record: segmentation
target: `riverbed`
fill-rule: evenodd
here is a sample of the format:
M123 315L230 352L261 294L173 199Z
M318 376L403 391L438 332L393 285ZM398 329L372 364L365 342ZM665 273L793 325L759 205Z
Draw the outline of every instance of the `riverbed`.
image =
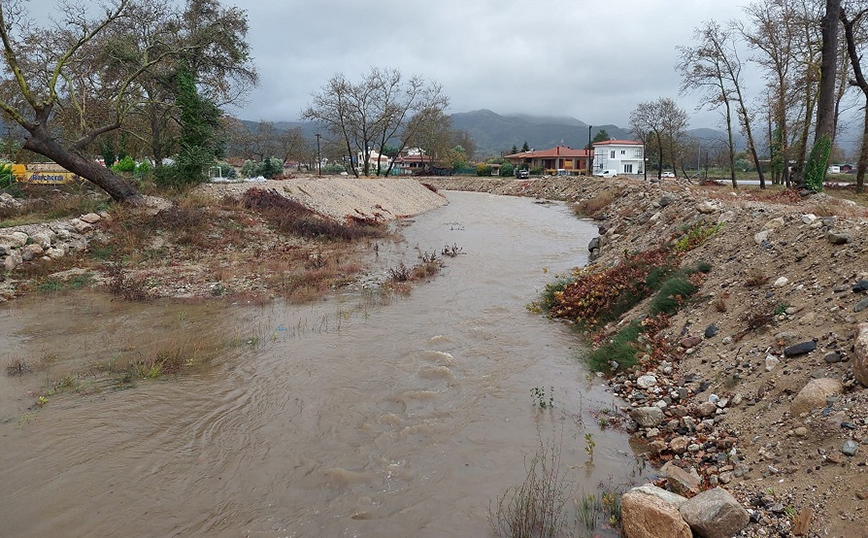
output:
M558 448L563 473L584 492L629 482L637 471L625 434L599 426L599 415L614 405L603 384L583 367L578 342L568 326L552 322L526 308L555 276L585 262L594 224L577 219L564 204L477 193L445 192L450 204L416 217L401 228L402 241L381 241L374 261L383 273L401 261L411 267L420 255L453 249L439 275L415 287L409 296L382 300L369 290L349 291L303 307L274 303L265 307L161 301L144 304L122 303L95 292L66 293L12 303L0 312L0 348L5 362L24 358L34 371L0 379L0 536L33 536L488 536L491 502L525 478L525 466L542 444ZM162 347L190 349L209 360L179 376L164 376L129 387L96 385L79 393L59 391L38 404L34 395L65 376L94 374L107 363Z

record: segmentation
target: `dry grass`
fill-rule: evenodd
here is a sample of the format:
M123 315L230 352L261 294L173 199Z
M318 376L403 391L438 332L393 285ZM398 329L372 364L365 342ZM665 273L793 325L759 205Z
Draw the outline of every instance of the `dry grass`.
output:
M745 285L748 287L755 287L764 285L769 281L770 277L766 275L763 269L759 267L751 267L746 270L745 277Z
M578 216L597 219L602 218L604 210L616 200L620 195L623 189L615 188L609 188L597 194L593 197L585 200L578 201L574 206L574 211Z

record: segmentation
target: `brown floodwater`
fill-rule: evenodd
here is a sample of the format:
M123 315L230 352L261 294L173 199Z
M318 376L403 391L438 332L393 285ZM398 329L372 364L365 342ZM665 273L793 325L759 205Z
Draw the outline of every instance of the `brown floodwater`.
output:
M525 477L525 464L543 443L558 447L565 476L582 492L596 492L600 484L628 483L636 471L626 434L600 427L593 413L614 404L600 381L582 366L577 342L567 326L549 321L525 308L558 273L586 262L587 245L597 228L575 218L563 204L539 204L529 199L449 192L450 205L418 217L402 230L403 242L380 244L378 261L384 272L401 260L412 266L419 252L438 252L455 244L461 251L435 279L415 287L409 297L380 302L366 292L349 292L303 307L275 303L266 307L161 301L145 304L124 303L95 292L70 292L10 303L0 309L0 529L1 537L72 536L421 536L490 536L490 503ZM131 388L119 374L126 365L164 350L180 350L197 360L183 375L136 381ZM33 371L10 377L5 367L20 360ZM533 388L553 398L553 409L540 409ZM75 381L65 388L57 384L65 378ZM593 439L593 458L585 434Z

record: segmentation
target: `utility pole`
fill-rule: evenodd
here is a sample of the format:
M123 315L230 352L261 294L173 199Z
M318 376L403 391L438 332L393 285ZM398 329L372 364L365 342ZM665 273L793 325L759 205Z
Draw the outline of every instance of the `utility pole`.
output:
M316 136L317 144L317 176L321 178L321 155L320 142L321 136L318 132L315 136Z
M593 156L594 158L593 150L592 141L591 137L592 125L588 125L588 130L588 174L593 177Z

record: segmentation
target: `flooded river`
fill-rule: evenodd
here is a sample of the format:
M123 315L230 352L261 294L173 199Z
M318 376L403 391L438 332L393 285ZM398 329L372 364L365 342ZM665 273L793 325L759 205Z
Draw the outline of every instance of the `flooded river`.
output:
M537 204L533 200L474 193L447 193L450 205L420 216L402 230L404 242L380 244L379 259L384 268L402 259L415 265L418 251L439 253L448 244L461 250L432 281L416 286L409 297L379 305L357 292L301 307L274 304L267 307L114 302L99 293L77 292L6 304L0 311L0 347L4 370L0 375L0 536L336 536L490 536L489 503L525 478L525 463L544 441L559 446L562 470L588 493L602 482L621 483L630 479L632 457L624 434L600 428L592 413L613 404L599 381L584 370L570 329L525 309L555 274L584 263L595 226L575 218L563 204ZM181 377L166 376L128 386L86 383L113 364L162 348L183 350L211 360ZM66 377L75 379L80 392L57 390L38 405L36 396ZM25 361L33 372L9 376L5 370L12 361ZM540 409L534 388L553 400L554 408Z

